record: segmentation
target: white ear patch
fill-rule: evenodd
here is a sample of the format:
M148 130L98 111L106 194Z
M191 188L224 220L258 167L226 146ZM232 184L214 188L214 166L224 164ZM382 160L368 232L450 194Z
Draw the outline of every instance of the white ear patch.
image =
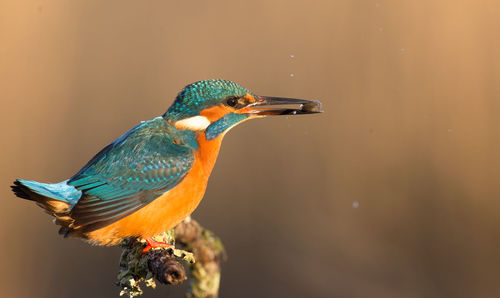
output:
M186 129L194 131L201 131L206 129L211 123L206 117L202 116L194 116L192 117L186 118L175 122L174 124L177 129L185 130Z

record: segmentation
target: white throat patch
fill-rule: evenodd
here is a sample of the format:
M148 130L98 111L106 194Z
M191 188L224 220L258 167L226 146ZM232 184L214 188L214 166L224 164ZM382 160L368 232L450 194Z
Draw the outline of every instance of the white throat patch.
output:
M194 131L202 131L206 129L211 123L206 117L202 116L194 116L192 117L186 118L175 122L174 124L177 129L185 130L186 129Z

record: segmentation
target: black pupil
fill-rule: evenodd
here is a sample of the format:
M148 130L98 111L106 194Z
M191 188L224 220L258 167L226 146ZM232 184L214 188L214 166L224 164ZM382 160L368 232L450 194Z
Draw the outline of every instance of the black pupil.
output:
M234 98L230 98L227 100L227 104L230 106L234 107L237 103L238 102L237 98L236 98L232 97Z

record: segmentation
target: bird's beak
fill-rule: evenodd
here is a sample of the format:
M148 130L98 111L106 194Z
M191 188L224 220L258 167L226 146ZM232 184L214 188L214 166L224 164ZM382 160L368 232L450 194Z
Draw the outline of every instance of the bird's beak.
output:
M248 105L239 112L257 116L280 115L286 115L309 114L318 113L322 112L322 105L320 101L289 98L272 97L266 96L256 96L256 101Z

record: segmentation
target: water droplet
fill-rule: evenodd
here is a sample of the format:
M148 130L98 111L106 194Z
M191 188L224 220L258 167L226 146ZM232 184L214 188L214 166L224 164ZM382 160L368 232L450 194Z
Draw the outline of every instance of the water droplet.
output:
M292 73L291 72L290 77L294 77L294 74Z
M358 208L359 206L359 202L357 201L353 201L352 206L354 208Z

